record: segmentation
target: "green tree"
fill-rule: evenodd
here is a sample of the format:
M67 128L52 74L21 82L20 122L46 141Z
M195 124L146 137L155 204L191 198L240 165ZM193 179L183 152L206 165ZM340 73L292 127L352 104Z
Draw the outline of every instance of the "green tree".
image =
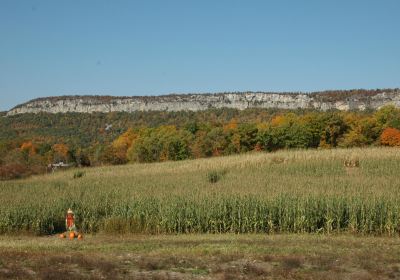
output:
M340 139L347 130L348 126L345 122L341 114L337 113L327 113L327 115L324 121L325 123L321 136L320 147L336 147L338 144L339 139Z
M400 109L397 108L393 105L388 105L379 109L374 115L377 121L382 127L383 128L390 127L400 129Z

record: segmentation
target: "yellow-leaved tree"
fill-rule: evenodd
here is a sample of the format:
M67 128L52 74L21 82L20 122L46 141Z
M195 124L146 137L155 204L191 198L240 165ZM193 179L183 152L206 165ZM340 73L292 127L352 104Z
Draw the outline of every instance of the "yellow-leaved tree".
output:
M114 155L118 160L119 162L124 163L128 161L127 157L127 153L129 149L133 146L135 141L138 137L138 133L137 133L132 129L128 129L127 131L114 140L112 144Z

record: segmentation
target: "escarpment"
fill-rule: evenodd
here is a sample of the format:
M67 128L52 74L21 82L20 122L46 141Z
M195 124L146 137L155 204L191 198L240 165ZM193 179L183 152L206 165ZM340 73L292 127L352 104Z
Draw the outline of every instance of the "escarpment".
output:
M303 109L330 110L357 110L376 109L389 104L400 107L400 89L388 89L384 90L365 90L331 91L308 93L279 93L257 92L202 94L184 94L178 95L174 94L159 96L139 96L125 97L103 96L69 96L38 98L17 106L7 112L7 116L26 113L38 113L42 112L51 113L62 113L75 112L79 113L106 112L162 111L195 111L204 110L212 108L233 108L241 110L249 108Z

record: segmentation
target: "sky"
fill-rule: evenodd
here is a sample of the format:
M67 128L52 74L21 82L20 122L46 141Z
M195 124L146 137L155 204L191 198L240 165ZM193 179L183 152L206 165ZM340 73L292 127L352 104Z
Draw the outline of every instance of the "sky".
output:
M7 110L20 103L39 97L62 95L84 95L88 94L125 96L236 91L309 91L362 88L368 89L400 87L400 0L279 0L157 0L127 1L75 0L62 1L54 0L0 0L0 110Z

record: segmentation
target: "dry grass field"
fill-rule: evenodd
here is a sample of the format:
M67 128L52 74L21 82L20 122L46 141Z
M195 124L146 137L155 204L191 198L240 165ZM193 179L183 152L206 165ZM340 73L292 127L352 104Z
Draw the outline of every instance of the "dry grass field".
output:
M76 213L78 227L85 232L149 233L153 234L170 233L258 233L347 232L369 234L398 235L400 228L400 150L396 148L368 148L364 149L348 149L293 151L284 151L273 153L256 153L227 157L149 164L137 164L63 171L21 180L0 182L0 233L28 232L38 234L49 234L63 231L65 210L71 207ZM348 159L359 160L359 167L347 167L343 164Z
M21 180L0 182L0 278L9 279L400 279L400 148L367 148L300 151L282 151L274 153L252 153L243 155L184 161L68 170ZM86 235L82 241L61 239L54 234L64 230L65 210L73 207L77 217L77 227ZM355 167L345 167L346 160L360 163Z
M370 280L377 279L400 279L400 242L399 238L341 235L291 234L272 235L244 234L161 235L152 236L146 235L101 235L87 236L81 241L60 239L56 237L6 236L0 237L0 279L185 279L326 279L330 280L343 279Z

